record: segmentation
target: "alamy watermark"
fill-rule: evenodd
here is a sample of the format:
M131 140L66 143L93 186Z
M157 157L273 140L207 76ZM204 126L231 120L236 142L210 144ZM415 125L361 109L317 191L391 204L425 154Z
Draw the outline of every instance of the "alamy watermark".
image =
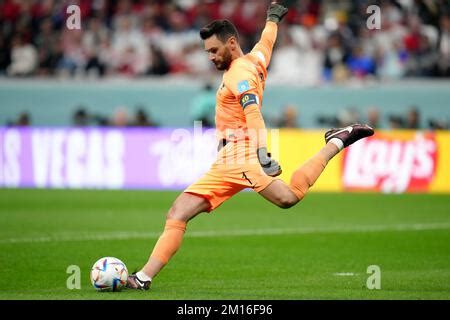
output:
M195 121L193 130L181 128L173 130L170 137L170 141L175 145L182 146L181 149L177 147L170 149L171 157L178 162L183 153L187 153L194 155L204 156L205 143L211 143L211 140L206 138L215 135L216 139L213 143L215 143L215 152L219 152L216 158L216 164L231 165L259 164L256 152L261 143L264 145L266 141L270 141L270 148L267 149L275 159L279 160L280 150L279 129L258 129L238 128L232 129L228 128L224 130L216 129L204 129L201 121Z
M66 27L70 30L80 30L81 28L81 11L79 6L77 5L69 5L66 10L66 12L69 16L67 18L66 23Z
M69 265L66 270L66 273L69 275L66 281L66 285L67 289L72 290L81 290L81 268L77 265ZM366 285L367 289L372 290L381 290L381 268L377 265L369 265L367 268L367 272L370 276L367 278ZM339 273L335 275L349 275L353 276L355 273Z
M367 274L370 274L366 282L366 287L370 290L375 290L373 289L380 290L381 288L381 270L379 266L377 265L371 265L367 267Z
M72 290L77 289L77 290L81 289L81 270L79 266L77 265L69 265L66 270L66 273L70 275L67 279L66 281L66 285L67 289Z
M379 6L375 5L371 5L367 7L366 12L366 13L371 15L366 19L366 25L369 30L373 30L375 29L380 30L381 28L381 9Z
M72 4L67 7L66 12L69 15L66 21L66 27L70 30L81 30L81 10L78 5ZM377 5L369 5L366 10L366 13L370 15L366 21L366 27L370 30L381 30L381 8Z

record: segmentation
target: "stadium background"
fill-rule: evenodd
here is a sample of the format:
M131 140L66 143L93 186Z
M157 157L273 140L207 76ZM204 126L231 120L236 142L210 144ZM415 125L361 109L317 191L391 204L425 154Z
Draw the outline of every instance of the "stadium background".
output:
M302 205L288 218L280 219L279 211L247 192L218 209L217 215L192 222L193 236L162 278L160 287L155 287L156 298L269 298L377 298L448 299L449 286L450 164L450 5L448 1L403 0L395 1L286 1L291 10L281 26L271 65L262 110L271 133L272 150L283 166L283 179L287 182L294 169L322 146L324 129L360 121L369 123L377 130L375 136L350 148L333 160ZM37 286L11 288L11 284L0 279L1 298L100 298L88 288L87 270L98 257L109 255L124 257L129 269L142 265L155 238L160 232L164 215L177 193L200 176L214 159L216 147L212 130L216 89L221 78L209 62L198 38L198 29L212 19L227 18L236 23L245 52L258 40L269 1L204 0L154 1L50 1L0 0L0 173L2 262L7 262L3 272L9 272L26 252L37 258L30 262L49 283L44 289ZM191 270L197 259L211 259L201 252L212 248L225 252L211 261L230 282L231 290L220 293L213 288L218 274L205 270L196 293L194 275L190 292L177 281L184 274L176 268ZM263 288L258 284L263 274L276 274L285 266L280 262L270 266L258 258L248 261L248 257L265 251L282 260L281 250L297 255L297 249L306 255L301 259L288 258L293 264L279 280L285 290L279 293L274 282ZM366 266L382 262L389 290L378 293L364 290ZM75 262L85 271L81 293L65 289L65 267ZM82 30L66 29L67 5L80 5ZM366 7L375 4L381 8L381 30L368 30ZM248 263L249 278L233 279L232 272L243 272L227 263L226 252ZM317 255L328 255L334 250L328 262L300 264L299 260L317 259ZM238 237L248 248L235 253L231 237ZM343 282L335 274L350 270L353 275ZM212 232L211 246L200 242ZM360 240L363 248L351 243L352 235ZM203 129L195 129L193 121L202 121ZM354 208L368 208L366 212L355 215ZM301 290L290 285L297 280ZM90 247L101 242L98 251ZM49 254L48 247L59 246ZM139 249L128 251L129 244ZM271 240L269 248L261 246Z

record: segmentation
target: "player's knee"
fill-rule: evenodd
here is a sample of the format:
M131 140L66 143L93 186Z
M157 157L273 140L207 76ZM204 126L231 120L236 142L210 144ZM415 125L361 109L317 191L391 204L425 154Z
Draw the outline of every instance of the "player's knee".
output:
M183 209L181 206L175 203L174 203L167 213L166 218L167 219L177 220L186 221L188 220L186 215Z
M297 204L299 200L295 195L289 194L283 194L278 200L278 206L281 208L286 209L290 208L296 204Z
M288 209L295 205L297 202L292 201L287 199L288 200L282 200L284 201L280 202L279 207L283 209Z

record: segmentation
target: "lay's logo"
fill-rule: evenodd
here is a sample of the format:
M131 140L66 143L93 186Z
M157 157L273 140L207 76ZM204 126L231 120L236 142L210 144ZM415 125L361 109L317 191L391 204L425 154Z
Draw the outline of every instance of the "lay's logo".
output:
M400 139L387 136L374 136L370 138L362 140L347 148L344 155L343 170L343 185L345 190L366 190L379 191L387 193L417 192L428 191L429 185L435 177L437 165L437 143L434 133L424 133L418 132L413 136L406 139Z

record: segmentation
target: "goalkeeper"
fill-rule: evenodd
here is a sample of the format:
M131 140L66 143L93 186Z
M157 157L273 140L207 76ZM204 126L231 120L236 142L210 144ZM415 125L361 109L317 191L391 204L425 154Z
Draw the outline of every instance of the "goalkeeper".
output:
M374 131L368 126L356 124L345 128L329 130L325 135L325 146L315 155L294 172L289 185L276 177L282 172L280 164L269 155L267 148L265 124L260 111L267 74L267 70L276 38L278 25L288 11L283 5L272 3L267 12L267 21L260 40L249 54L244 54L239 44L238 32L232 23L227 20L217 20L210 23L199 31L210 60L219 71L224 71L222 83L217 91L216 106L216 125L219 148L217 160L206 174L185 190L174 202L167 215L164 231L157 242L147 262L142 270L129 276L127 286L133 289L148 289L152 280L168 262L180 247L188 221L202 212L211 212L232 196L246 188L251 188L269 201L282 208L289 208L301 201L309 189L322 173L328 162L345 147L362 138L372 135Z

